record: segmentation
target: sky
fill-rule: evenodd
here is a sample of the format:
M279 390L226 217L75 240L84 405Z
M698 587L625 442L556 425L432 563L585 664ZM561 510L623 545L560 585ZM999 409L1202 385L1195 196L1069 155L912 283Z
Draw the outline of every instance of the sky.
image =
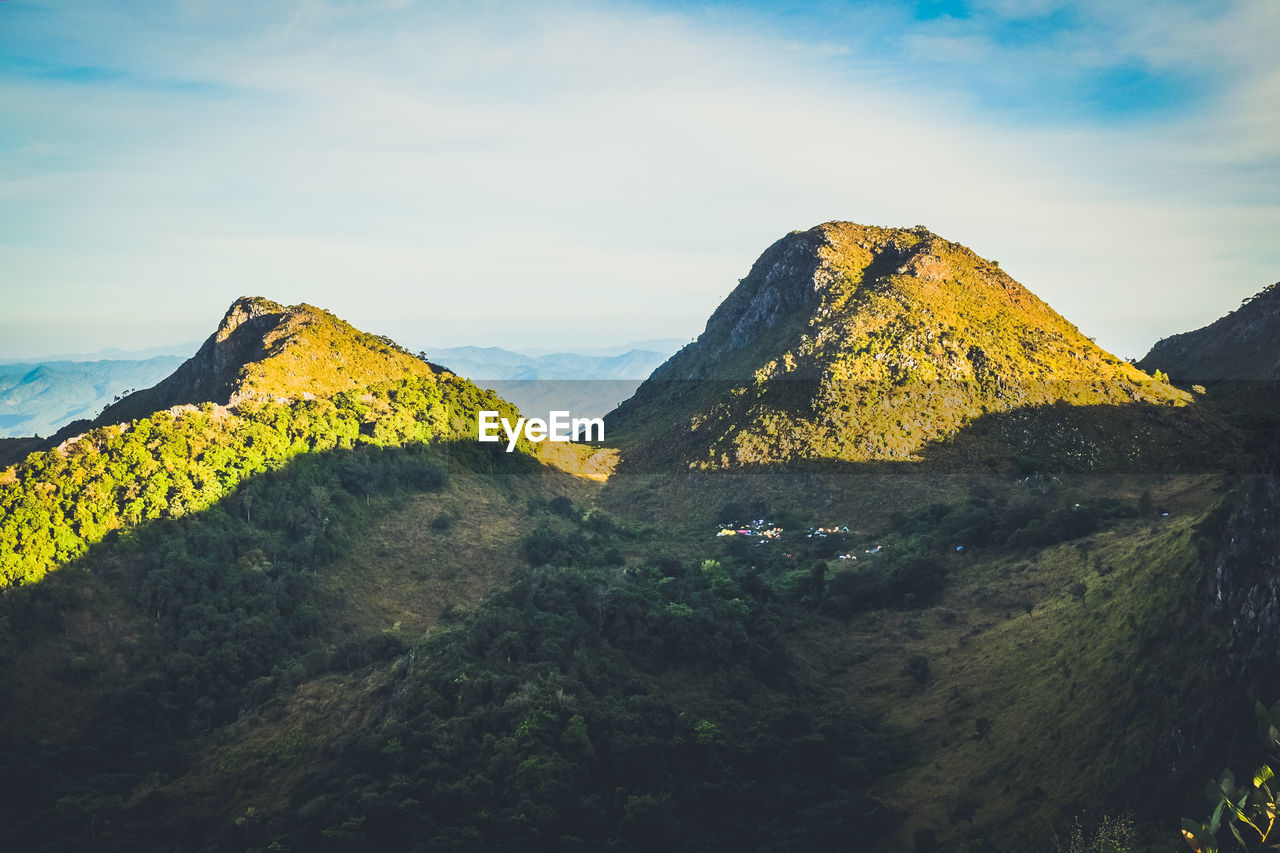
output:
M0 0L0 359L201 341L239 295L317 305L412 348L472 345L578 350L646 338L693 338L763 250L786 233L836 219L886 226L924 226L993 260L1113 353L1140 357L1157 338L1205 325L1280 277L1280 8L1274 0L880 0L876 2L445 2Z

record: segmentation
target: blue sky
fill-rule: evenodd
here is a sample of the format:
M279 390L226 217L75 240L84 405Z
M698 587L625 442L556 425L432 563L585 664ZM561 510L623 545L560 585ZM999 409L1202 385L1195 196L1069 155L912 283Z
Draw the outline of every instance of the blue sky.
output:
M318 305L412 347L472 344L579 349L639 338L690 337L773 239L833 218L880 225L925 225L1000 264L1100 343L1123 356L1141 355L1156 338L1212 321L1280 275L1280 7L1271 0L1171 0L1162 3L1036 0L760 3L238 2L5 2L0 7L0 358L200 340L229 303L243 293Z

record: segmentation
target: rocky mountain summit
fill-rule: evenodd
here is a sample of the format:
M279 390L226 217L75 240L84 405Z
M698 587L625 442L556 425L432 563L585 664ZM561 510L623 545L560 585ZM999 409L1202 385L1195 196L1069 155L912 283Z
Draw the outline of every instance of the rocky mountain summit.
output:
M290 400L312 396L325 396L382 381L443 372L415 357L388 339L360 331L327 311L305 304L286 306L261 297L241 297L232 304L213 333L192 357L155 386L136 392L107 408L93 424L119 423L178 405L209 402L219 405L236 405L250 399ZM82 421L63 431L73 434L86 428Z
M699 468L801 459L908 460L982 416L1053 404L1127 406L1135 403L1183 407L1191 397L1101 349L992 261L923 228L886 228L832 222L788 235L769 247L708 321L704 333L661 366L611 418L611 435L628 436L634 454L671 459L674 453Z

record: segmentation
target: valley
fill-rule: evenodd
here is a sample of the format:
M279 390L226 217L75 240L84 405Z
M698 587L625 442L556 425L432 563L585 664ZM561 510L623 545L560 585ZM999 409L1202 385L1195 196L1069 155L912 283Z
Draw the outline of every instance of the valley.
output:
M1014 851L1067 850L1178 850L1178 818L1205 814L1204 782L1227 765L1256 766L1252 703L1274 703L1279 644L1267 616L1275 606L1275 416L1268 397L1221 383L1266 378L1197 374L1188 348L1171 383L1152 360L1148 373L1105 352L996 266L928 231L830 223L780 238L709 320L706 332L667 361L606 419L606 443L478 442L481 412L528 415L490 391L313 306L238 299L197 354L162 381L51 440L21 446L0 474L0 667L0 839L21 850L795 850Z

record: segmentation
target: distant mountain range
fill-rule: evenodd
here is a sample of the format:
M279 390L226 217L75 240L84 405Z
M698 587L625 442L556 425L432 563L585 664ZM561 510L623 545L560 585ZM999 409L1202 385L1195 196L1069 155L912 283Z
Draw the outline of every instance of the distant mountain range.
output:
M426 351L427 358L499 392L527 412L566 409L582 416L601 416L632 395L638 384L683 343L676 339L659 339L579 352L515 351L494 347L433 348ZM148 388L168 376L184 361L173 346L140 350L111 349L89 354L71 354L0 362L0 437L50 436L76 420L91 420L129 391ZM194 352L199 344L193 344L181 351Z
M124 359L120 360L15 362L0 364L0 437L49 435L74 420L93 417L118 397L132 390L151 386L172 372L184 359L171 355L160 355L143 359Z
M0 358L0 365L7 365L23 363L36 364L55 362L139 361L143 361L159 356L179 356L184 358L199 346L199 340L169 345L127 350L115 347L90 352L78 353L63 353L15 358Z
M683 343L675 339L628 344L622 351L564 352L528 354L495 347L479 347L427 348L425 354L429 361L444 365L454 372L472 379L507 380L573 380L600 379L643 380Z
M631 396L644 379L684 342L677 339L661 339L624 344L618 347L580 352L523 353L495 347L429 348L423 353L428 360L438 363L486 388L493 389L527 414L566 409L576 416L597 417L606 414Z

